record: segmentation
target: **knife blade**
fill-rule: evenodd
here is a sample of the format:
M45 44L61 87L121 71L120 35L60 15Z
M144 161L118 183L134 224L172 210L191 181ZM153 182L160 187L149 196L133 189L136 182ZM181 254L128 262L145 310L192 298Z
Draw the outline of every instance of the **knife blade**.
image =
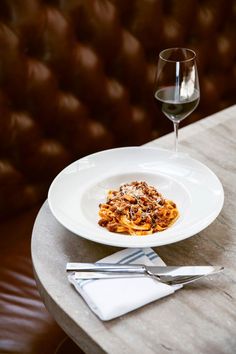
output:
M69 271L74 271L84 273L82 275L87 277L87 279L92 277L101 278L100 274L104 274L104 277L110 274L116 274L124 277L124 275L128 276L139 275L162 276L168 276L172 277L181 276L201 276L216 273L224 269L223 267L217 266L149 266L142 264L123 264L103 263L97 262L99 263L67 263L66 270Z

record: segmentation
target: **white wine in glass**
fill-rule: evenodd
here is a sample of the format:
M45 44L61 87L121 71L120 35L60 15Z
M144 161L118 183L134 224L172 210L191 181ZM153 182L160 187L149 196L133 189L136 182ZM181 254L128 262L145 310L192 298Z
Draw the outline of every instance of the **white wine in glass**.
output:
M178 149L178 130L180 121L181 121L192 113L198 105L200 98L200 94L195 52L189 49L183 48L171 48L162 51L159 55L154 91L154 95L164 115L172 121L174 125L175 137L175 153Z

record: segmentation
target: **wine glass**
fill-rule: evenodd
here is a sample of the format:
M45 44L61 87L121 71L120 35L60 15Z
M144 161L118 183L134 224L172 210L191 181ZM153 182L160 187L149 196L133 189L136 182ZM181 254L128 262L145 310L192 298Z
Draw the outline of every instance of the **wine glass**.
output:
M199 84L196 61L196 55L194 51L186 48L172 48L163 50L159 55L154 91L154 95L161 108L164 115L172 121L174 125L175 139L175 153L178 149L178 130L180 121L181 121L193 112L199 103L200 95Z

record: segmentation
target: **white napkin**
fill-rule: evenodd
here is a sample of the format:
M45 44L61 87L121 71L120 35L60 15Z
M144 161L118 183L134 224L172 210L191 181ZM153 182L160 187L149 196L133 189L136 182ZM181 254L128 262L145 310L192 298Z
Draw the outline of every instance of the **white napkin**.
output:
M76 289L84 299L93 312L102 320L110 320L129 312L151 302L171 294L182 286L172 286L160 283L150 278L146 277L108 279L88 280L79 280L75 278L75 274L71 273L68 277L69 281L74 285ZM159 256L150 248L143 249L125 249L100 260L100 262L108 262L123 264L133 264L142 263L148 265L154 265L165 266L165 264Z

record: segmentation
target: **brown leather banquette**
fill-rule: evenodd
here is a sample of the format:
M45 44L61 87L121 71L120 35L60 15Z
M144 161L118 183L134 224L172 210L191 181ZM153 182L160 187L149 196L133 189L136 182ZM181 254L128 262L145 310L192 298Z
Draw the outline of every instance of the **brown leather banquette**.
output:
M30 236L33 223L40 204L46 197L49 184L59 171L69 163L81 157L99 150L122 146L142 144L172 130L172 125L156 108L153 96L153 84L155 68L159 51L168 47L180 46L192 48L197 53L201 92L201 100L197 109L184 124L188 124L236 102L236 0L40 0L0 0L0 215L1 219L0 234L1 275L0 284L0 353L54 353L65 336L49 315L41 302L35 286L30 258Z

